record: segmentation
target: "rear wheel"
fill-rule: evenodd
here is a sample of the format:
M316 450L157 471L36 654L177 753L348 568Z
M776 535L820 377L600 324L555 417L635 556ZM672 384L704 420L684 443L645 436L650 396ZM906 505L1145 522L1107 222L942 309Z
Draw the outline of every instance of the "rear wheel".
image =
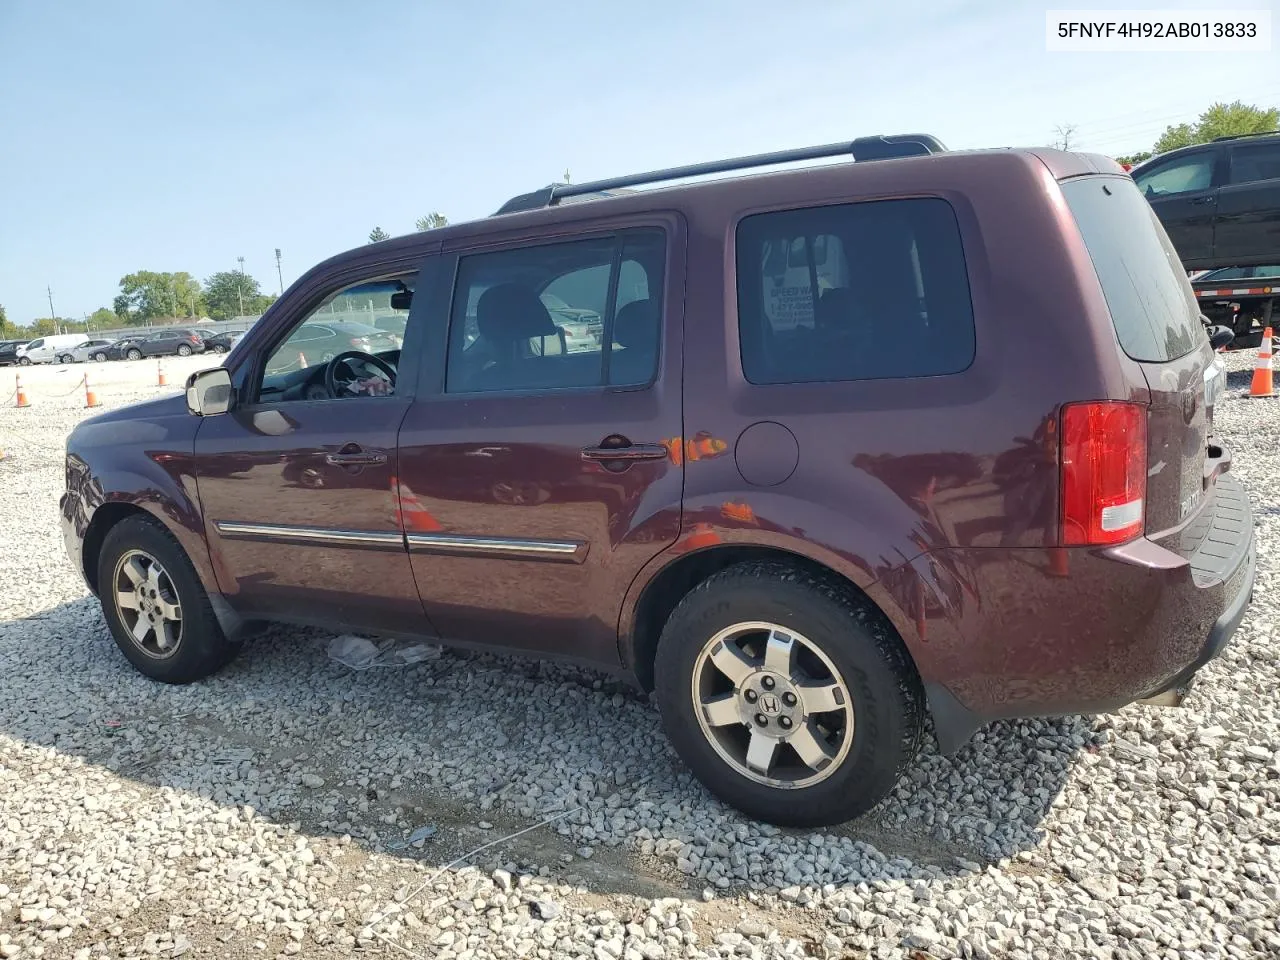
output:
M214 344L211 348L212 352L216 354L223 354L227 352L227 348L221 344Z
M71 354L67 354L59 357L57 361L64 364L68 364L74 362L74 358Z
M185 357L192 355L192 348L184 343L178 346L176 353L180 356Z
M750 816L781 825L810 827L839 823L869 811L887 795L917 753L923 730L923 709L919 681L902 645L879 615L836 584L777 563L751 563L730 568L704 581L681 601L663 630L655 665L656 689L666 732L680 756L709 789Z
M120 522L106 535L98 563L98 592L105 618L119 648L138 671L161 682L180 684L200 680L218 671L236 655L240 646L228 640L215 617L208 596L184 551L169 531L151 517L134 516Z
M99 352L94 354L93 359L97 362L105 362L107 359L106 353Z
M139 349L135 348L130 348L126 354L127 358L131 360L137 360L142 359L143 355Z

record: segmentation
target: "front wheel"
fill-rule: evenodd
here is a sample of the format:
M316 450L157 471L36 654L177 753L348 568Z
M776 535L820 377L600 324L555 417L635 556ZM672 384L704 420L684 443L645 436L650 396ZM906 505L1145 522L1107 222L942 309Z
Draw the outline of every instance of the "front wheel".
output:
M215 344L210 348L212 352L219 355L227 353L227 348L220 344Z
M778 563L752 563L731 567L703 582L682 600L663 629L656 656L656 690L666 732L678 754L711 791L750 816L779 825L805 827L833 825L868 812L886 796L918 752L923 730L923 699L917 674L898 638L881 616L839 586Z
M99 352L94 354L93 359L97 362L105 362L107 359L106 353Z
M31 366L31 359L25 356L19 359L19 365L24 366Z
M167 529L149 516L133 516L112 527L104 541L98 564L98 593L105 619L118 646L135 668L148 677L167 683L182 684L200 680L218 671L236 655L240 645L227 640L215 616L207 594L185 552Z
M143 355L139 349L135 348L130 348L126 354L127 358L131 360L137 360L142 359Z

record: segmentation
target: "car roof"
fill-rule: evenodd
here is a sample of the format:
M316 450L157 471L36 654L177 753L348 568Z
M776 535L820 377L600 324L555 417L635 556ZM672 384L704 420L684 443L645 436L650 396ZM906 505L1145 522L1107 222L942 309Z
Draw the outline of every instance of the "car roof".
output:
M388 261L428 253L452 242L556 224L567 224L609 216L677 209L689 203L691 197L705 195L710 203L719 195L759 193L759 202L766 202L775 189L781 191L791 182L812 181L835 192L855 191L864 175L882 183L885 170L901 171L904 186L918 184L920 170L966 168L975 175L999 178L1015 163L1046 169L1056 180L1091 174L1126 175L1122 167L1112 158L1100 154L1067 152L1050 148L995 148L941 152L937 154L868 161L844 161L799 168L734 174L709 180L649 187L642 190L609 190L608 195L579 202L561 203L475 219L354 247L316 264L298 283L308 280L311 275L351 267L373 260Z

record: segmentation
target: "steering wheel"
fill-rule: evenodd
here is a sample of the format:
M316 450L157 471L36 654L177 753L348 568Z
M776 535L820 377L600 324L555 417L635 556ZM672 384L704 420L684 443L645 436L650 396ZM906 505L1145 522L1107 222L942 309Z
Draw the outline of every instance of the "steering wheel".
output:
M324 370L324 381L325 387L330 396L336 399L344 393L350 395L358 395L358 391L350 390L350 381L338 381L337 370L339 366L346 365L348 370L359 379L359 372L348 361L357 360L379 373L388 383L387 393L393 392L396 381L396 369L377 356L360 351L346 351L338 354L328 361Z

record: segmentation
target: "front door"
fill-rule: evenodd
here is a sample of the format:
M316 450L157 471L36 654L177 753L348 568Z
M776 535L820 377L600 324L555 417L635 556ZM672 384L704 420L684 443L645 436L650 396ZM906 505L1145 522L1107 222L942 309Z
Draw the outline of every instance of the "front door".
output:
M1210 260L1214 252L1214 228L1218 199L1216 167L1220 153L1215 147L1181 155L1143 171L1135 179L1165 228L1182 262Z
M398 287L381 276L378 280L343 284L300 312L295 323L282 325L262 348L251 347L244 358L253 371L239 390L244 399L228 414L203 420L196 438L196 471L210 552L222 592L239 613L319 624L338 630L346 628L431 634L418 597L400 525L396 492L396 433L411 403L415 338L408 348L323 362L317 355L304 366L299 345L310 341L309 324L360 316L374 304L387 311ZM413 272L398 278L412 285Z
M433 392L422 392L409 409L400 433L401 498L412 565L425 606L441 635L452 640L616 664L620 601L640 568L678 537L682 488L681 460L669 453L682 433L681 380L683 297L683 231L675 217L611 228L590 239L552 243L530 239L486 252L445 254L438 275L446 279L431 306L440 328L449 327L447 362L437 368Z

